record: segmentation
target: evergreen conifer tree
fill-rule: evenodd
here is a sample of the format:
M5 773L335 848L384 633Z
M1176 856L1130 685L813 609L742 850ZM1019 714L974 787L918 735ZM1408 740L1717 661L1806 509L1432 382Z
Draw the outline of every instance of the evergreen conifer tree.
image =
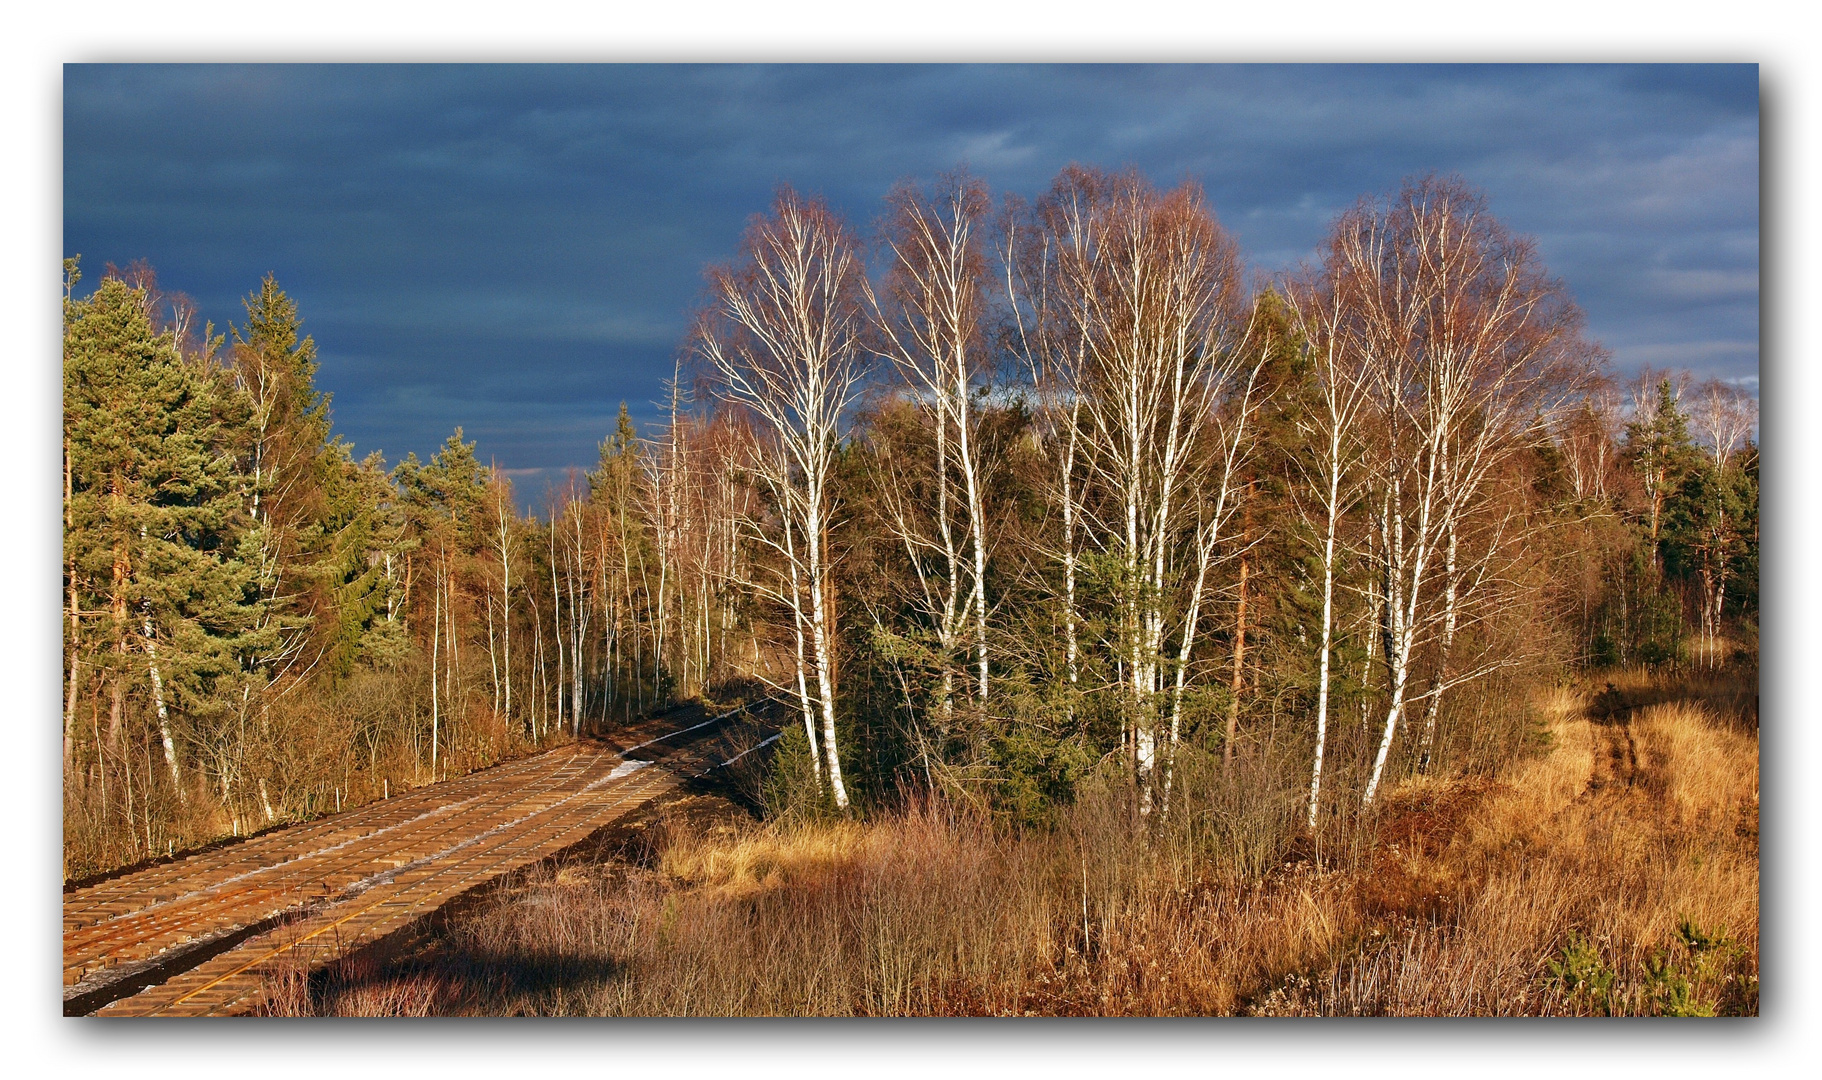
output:
M258 644L252 634L255 611L247 602L251 572L238 556L244 489L231 452L231 432L239 416L234 398L214 365L183 356L173 336L155 334L145 314L143 292L108 277L90 298L66 306L64 407L70 471L66 553L82 630L80 663L108 680L110 695L109 739L118 741L129 697L152 705L168 770L180 794L184 791L177 743L196 737L193 723L217 705L216 694L238 676L242 652Z

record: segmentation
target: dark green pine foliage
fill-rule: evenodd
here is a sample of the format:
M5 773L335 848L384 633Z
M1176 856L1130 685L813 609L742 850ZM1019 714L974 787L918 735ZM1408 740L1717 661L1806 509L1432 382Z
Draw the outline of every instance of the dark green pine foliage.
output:
M1735 584L1729 597L1729 610L1749 621L1756 629L1759 607L1759 449L1756 441L1749 441L1742 452L1740 469L1744 511L1739 527L1741 543L1730 569L1730 578Z
M253 571L235 553L245 525L245 486L235 467L231 432L244 418L244 406L209 355L185 356L173 336L153 333L143 293L110 276L90 298L66 303L63 415L72 477L66 552L84 619L82 661L107 671L122 689L146 702L154 657L174 723L207 714L240 673L242 654L258 646L255 609L248 601ZM194 731L178 722L179 742Z
M1638 478L1644 499L1641 515L1652 559L1658 560L1666 507L1676 497L1687 478L1701 467L1701 453L1689 434L1687 416L1680 410L1676 388L1667 378L1658 385L1658 401L1646 418L1637 419L1627 425L1624 457Z
M641 441L625 403L620 404L613 432L600 443L597 467L586 474L589 504L600 517L596 527L604 531L603 552L613 551L605 578L617 598L610 603L624 607L623 626L604 631L614 636L619 668L613 675L614 697L635 707L666 698L670 692L669 673L655 669L651 649L655 647L658 554L650 517L640 498Z
M485 539L483 514L487 473L474 457L475 442L464 442L459 426L427 464L411 453L392 470L391 479L397 493L393 521L386 527L398 529L393 558L415 547L422 579L431 590L441 590L444 605L455 603L472 568L473 562ZM403 635L402 627L382 627L383 633ZM429 612L435 608L420 606L420 611ZM443 618L452 618L446 606ZM419 647L428 648L428 637Z
M333 684L348 676L360 662L399 660L406 645L398 606L404 588L400 559L407 546L402 517L378 454L354 462L351 449L339 436L331 438L330 396L314 387L319 367L314 339L304 334L296 304L268 274L244 301L247 323L234 329L236 375L250 402L250 417L243 454L257 494L250 554L262 570L259 585L268 623L282 643L275 653L282 665L306 671L321 668Z
M270 644L257 658L270 681L307 674L324 655L324 644L316 639L319 621L332 636L336 620L328 600L332 586L334 542L323 490L338 457L329 446L329 397L313 387L318 367L314 339L303 335L296 305L268 274L244 300L246 325L233 328L232 370L249 408L240 443L241 466L249 481L248 513L252 524L242 542L242 557L255 571L254 589L261 609L261 628Z
M1622 456L1639 484L1639 504L1632 515L1638 538L1636 547L1622 555L1609 574L1609 582L1595 616L1590 659L1597 664L1661 663L1681 658L1688 630L1682 598L1667 586L1665 559L1667 532L1688 479L1702 468L1702 454L1689 435L1687 418L1679 407L1677 389L1668 379L1660 382L1654 407L1627 426Z
M1665 574L1696 594L1698 610L1706 604L1706 598L1720 588L1725 608L1741 613L1747 599L1755 611L1757 598L1757 517L1756 448L1749 446L1747 454L1737 454L1720 466L1712 456L1700 455L1665 506L1662 547ZM1717 620L1726 612L1714 611L1708 615Z
M392 472L405 521L420 537L441 540L449 555L472 554L482 543L484 501L488 474L475 457L475 442L463 442L463 429L459 426L427 464L422 462L411 452Z
M1322 587L1320 533L1306 522L1300 510L1309 497L1307 475L1313 475L1318 399L1314 365L1282 295L1267 289L1256 303L1253 344L1263 360L1251 397L1256 411L1247 431L1253 457L1242 478L1242 497L1249 502L1226 528L1236 545L1248 548L1249 580L1245 671L1248 685L1269 683L1279 689L1269 700L1258 694L1243 694L1242 719L1291 707L1314 712L1318 674L1314 643L1320 636ZM1345 678L1343 635L1336 634L1337 662L1331 666L1331 694ZM1231 622L1238 613L1227 605L1216 605L1212 616ZM1233 626L1225 626L1216 638L1230 652ZM1219 681L1224 696L1231 684L1231 659Z
M614 421L614 433L601 441L599 460L589 473L589 501L604 508L612 519L608 528L627 528L627 544L640 546L643 521L636 512L636 496L640 466L640 432L632 424L632 416L627 411L627 401L619 402L619 414Z
M300 335L302 322L295 302L278 285L270 273L262 279L259 289L242 299L247 318L245 326L232 328L236 343L237 365L247 377L258 379L265 400L256 404L263 411L255 418L269 428L272 437L284 436L289 454L262 463L279 477L269 485L276 488L297 469L323 457L331 426L330 395L316 391L314 383L319 368L313 337Z
M347 443L338 438L329 446L334 456L324 478L324 517L320 526L322 550L316 573L327 592L333 622L325 626L323 667L332 682L348 677L361 662L388 667L406 658L410 648L403 617L404 557L417 543L406 536L405 519L378 451L356 463Z

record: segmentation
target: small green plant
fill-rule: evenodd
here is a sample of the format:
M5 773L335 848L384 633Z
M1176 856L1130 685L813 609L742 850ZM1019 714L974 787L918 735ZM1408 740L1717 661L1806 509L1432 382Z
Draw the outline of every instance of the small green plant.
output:
M1749 970L1748 950L1726 935L1701 928L1688 917L1679 918L1676 939L1664 948L1654 950L1646 957L1639 978L1622 980L1594 945L1578 932L1571 932L1567 944L1547 965L1549 979L1573 999L1581 1000L1603 1015L1702 1016L1756 1014L1758 980Z
M1617 974L1606 962L1599 950L1579 932L1571 931L1568 942L1547 966L1551 981L1562 988L1566 995L1584 1000L1603 1015L1611 1015Z
M821 779L809 740L798 717L783 725L778 745L771 758L761 791L766 817L773 819L820 819L834 815L833 801Z
M1685 916L1679 919L1678 934L1679 941L1692 955L1699 957L1730 948L1734 943L1724 935L1713 934L1700 929L1689 917Z
M1656 950L1646 960L1644 981L1640 989L1653 1014L1664 1016L1715 1016L1713 1005L1699 1000L1696 991L1696 984L1671 958L1666 950Z
M1681 994L1673 979L1666 978L1659 1010L1665 1015L1754 1015L1757 1011L1757 980L1748 949L1727 935L1703 929L1686 916L1678 920L1678 942L1689 956L1689 972L1684 980L1694 989L1706 989L1713 1000L1696 1002Z

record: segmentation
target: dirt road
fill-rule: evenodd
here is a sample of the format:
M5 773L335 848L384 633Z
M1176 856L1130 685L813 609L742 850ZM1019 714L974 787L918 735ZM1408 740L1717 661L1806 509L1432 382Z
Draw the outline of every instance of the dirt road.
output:
M267 977L278 970L310 969L403 928L458 896L576 844L660 794L715 769L745 748L730 746L725 735L741 710L716 714L689 705L602 740L589 739L302 825L274 831L68 892L64 898L64 1003L66 1016L231 1015L259 1007Z

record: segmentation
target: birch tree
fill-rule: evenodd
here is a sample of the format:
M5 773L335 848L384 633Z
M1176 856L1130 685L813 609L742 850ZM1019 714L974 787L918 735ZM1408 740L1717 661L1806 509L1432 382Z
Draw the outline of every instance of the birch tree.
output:
M1111 175L1071 167L1036 208L1042 301L1057 339L1043 351L1074 378L1066 390L1082 426L1084 479L1100 491L1104 508L1083 521L1122 566L1117 599L1117 641L1110 642L1126 705L1132 760L1143 812L1151 810L1160 736L1171 746L1180 735L1180 689L1200 631L1205 588L1237 499L1236 480L1248 446L1244 429L1255 405L1250 395L1260 360L1246 361L1247 324L1237 249L1190 185L1161 194L1134 173Z
M917 579L938 641L942 707L947 711L953 694L953 664L965 625L972 623L976 699L984 703L989 692L987 565L988 545L984 499L989 463L983 460L979 405L987 364L983 325L989 304L984 232L991 205L984 183L957 173L926 189L904 183L889 193L884 245L891 257L881 294L868 291L882 356L893 365L925 423L935 451L929 484L916 484L901 472L888 478L882 492ZM934 507L914 507L907 496L912 492L933 496Z
M1347 341L1366 377L1374 423L1367 458L1373 487L1373 552L1384 606L1380 631L1387 677L1385 717L1363 803L1372 805L1399 722L1412 702L1412 677L1420 643L1433 640L1438 650L1425 700L1424 753L1433 739L1437 703L1446 688L1482 672L1450 673L1451 652L1467 592L1490 580L1496 553L1510 537L1498 528L1481 534L1488 542L1468 574L1460 547L1470 516L1486 504L1492 479L1515 452L1546 437L1550 426L1585 385L1592 356L1579 337L1579 314L1558 283L1546 276L1530 242L1512 235L1488 214L1481 198L1458 181L1431 177L1409 183L1389 201L1365 201L1340 219L1323 254L1348 310Z
M1699 386L1689 410L1690 424L1699 443L1707 448L1711 491L1705 493L1700 534L1701 623L1704 635L1712 646L1717 637L1724 608L1729 567L1738 544L1741 514L1735 506L1737 456L1750 447L1758 424L1758 401L1742 390L1714 379Z
M778 526L759 536L790 564L793 620L798 633L807 636L808 655L796 665L808 699L812 672L827 782L837 807L848 808L836 736L836 682L833 657L834 631L830 618L828 531L834 505L831 478L844 423L864 375L862 280L865 274L854 239L822 201L805 199L787 188L779 191L770 214L751 223L734 264L709 271L711 305L701 321L695 342L723 399L752 417L752 468L777 502Z
M1576 501L1603 506L1609 503L1617 491L1616 478L1619 463L1620 407L1619 395L1610 382L1604 381L1592 388L1558 425L1557 440Z
M490 554L497 563L499 574L497 585L501 616L502 660L500 682L502 686L500 714L510 722L513 714L512 689L512 653L511 644L513 571L516 540L517 511L511 504L511 484L496 463L490 470L489 485L491 489Z
M1328 272L1299 283L1288 292L1291 310L1304 347L1311 361L1318 406L1307 419L1314 454L1297 461L1304 488L1292 497L1319 538L1322 593L1318 646L1318 677L1314 745L1305 824L1313 832L1317 827L1330 713L1337 571L1344 552L1340 546L1343 518L1359 493L1364 449L1356 430L1367 402L1367 386L1358 351L1349 348L1348 319L1338 278L1339 267L1331 267Z
M1072 331L1067 293L1058 263L1063 237L1055 227L1068 221L1055 212L1057 198L1092 199L1092 191L1065 196L1057 193L1036 208L1010 198L1002 215L999 254L1003 270L1007 313L1011 324L1010 344L1020 363L1034 399L1034 438L1049 464L1047 499L1058 512L1059 533L1048 556L1061 566L1060 617L1063 640L1063 672L1069 692L1069 710L1073 713L1082 674L1078 588L1078 548L1082 526L1082 397L1077 391L1085 359L1085 339Z

